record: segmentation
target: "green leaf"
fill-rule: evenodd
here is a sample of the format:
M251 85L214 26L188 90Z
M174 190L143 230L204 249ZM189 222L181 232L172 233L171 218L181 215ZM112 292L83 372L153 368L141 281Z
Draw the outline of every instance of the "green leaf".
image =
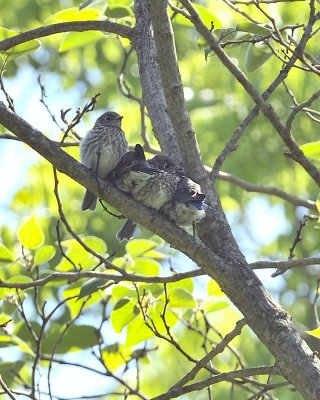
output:
M205 25L210 29L212 24L213 23L214 28L218 28L223 26L221 22L213 13L203 6L193 3L193 7L196 9ZM191 21L180 14L177 14L174 19L173 22L182 26L195 28L194 27L194 25Z
M150 258L163 260L168 258L168 255L167 255L156 250L151 250L144 253L145 258L146 257L148 257Z
M36 250L34 258L34 264L36 265L40 265L45 263L49 261L54 257L56 253L56 249L54 246L50 245L45 245Z
M262 66L265 62L269 60L272 55L272 53L269 47L263 43L262 43L254 45L255 44L249 44L246 55L245 62L245 67L247 72L251 73L255 71Z
M304 153L305 156L311 159L318 161L320 160L320 141L316 141L314 142L310 142L299 146L300 150Z
M7 334L0 334L0 348L12 347L13 344L14 346L14 341L12 337Z
M105 15L110 18L114 18L117 19L126 17L134 15L130 7L124 5L110 4L107 8L105 12Z
M54 23L59 22L78 21L95 20L99 19L100 15L100 13L96 10L92 8L87 8L79 9L78 7L74 7L72 8L68 8L60 11L50 16L47 20L47 22Z
M13 382L17 379L17 376L19 372L25 364L25 362L23 361L18 361L16 362L0 362L0 373L3 380L7 386L12 386Z
M78 297L78 299L80 299L91 294L96 292L101 289L101 287L105 286L107 282L106 280L95 278L88 280L81 288Z
M262 25L256 24L249 22L244 21L237 24L236 29L238 31L246 32L262 36L266 36L270 34L270 30L266 27Z
M182 288L174 288L168 291L169 305L170 308L192 308L196 307L196 302L192 295L191 296L190 292ZM162 294L158 299L164 302L165 300L165 294Z
M307 331L305 331L305 332L312 336L317 338L320 339L320 327L317 328L313 330Z
M17 233L18 238L20 242L25 248L33 250L36 249L42 245L44 241L44 234L41 228L36 220L34 216L33 216L20 226Z
M230 305L227 301L217 301L216 299L212 298L207 298L202 302L201 307L206 313L210 313L213 312L218 311L227 307Z
M79 292L81 287L79 282L77 282L72 285L66 287L66 288L62 293L64 299L67 299L66 304L70 312L71 318L75 318L82 311L83 307L88 308L93 304L102 300L102 295L100 291L97 291L91 294L90 298L87 298L84 300L79 299Z
M0 263L5 263L10 262L14 260L14 258L12 254L7 247L2 244L0 244Z
M15 335L11 335L12 338L14 342L21 351L27 354L32 356L33 358L35 355L35 353L34 352L27 342L26 342L17 336Z
M163 284L157 283L140 283L138 286L138 288L140 296L146 296L150 294L151 294L152 297L155 298L159 297L164 291ZM136 293L135 291L135 295L136 297Z
M123 298L117 302L111 314L111 322L114 329L119 334L125 326L139 315L140 311L138 307L134 302L127 298Z
M28 53L36 51L41 46L41 42L37 39L34 39L29 41L25 43L20 44L8 50L4 51L0 51L0 54L5 57L9 56L15 58L23 55ZM17 35L19 32L12 30L6 28L0 27L0 41Z
M96 42L101 39L105 37L105 35L101 32L90 31L86 32L71 32L66 34L63 39L61 43L59 48L59 52L64 52L88 45Z
M130 322L127 326L127 332L126 345L129 346L134 346L144 341L154 337L155 335L150 328L146 325L142 314L139 315L139 316Z
M97 258L89 252L83 248L81 244L74 239L70 239L62 242L62 246L67 247L66 255L73 261L77 268L81 266L81 268L85 269L89 269L93 267L97 262ZM101 239L94 236L89 236L81 238L83 242L95 252L105 256L107 248L105 242ZM64 257L56 267L56 271L67 271L74 270L74 266Z
M126 252L133 258L139 257L144 255L145 253L150 251L159 246L156 242L151 240L145 239L134 239L129 241L126 245Z
M33 279L31 277L24 275L16 275L11 277L6 281L9 283L28 283L33 282Z
M316 207L318 211L319 215L318 224L320 221L320 192L317 197L316 203Z
M105 347L102 351L102 358L107 367L111 372L115 372L119 367L123 365L127 362L132 358L132 349L122 344L121 345L117 344L113 344Z
M82 241L94 251L97 253L106 253L107 249L107 245L106 244L103 240L98 237L94 236L83 236L85 237L81 237ZM82 250L84 250L82 246L77 240L73 239L69 239L69 240L62 241L61 244L69 249Z
M140 275L151 276L158 276L160 272L161 267L159 263L156 261L148 258L142 257L139 257L135 258L133 266L129 268L127 268L128 272L133 272Z
M69 327L65 333L65 327L60 325L56 323L52 323L49 330L44 337L41 350L46 354L51 354L54 349L56 353L62 354L73 351L76 351L89 348L94 346L98 344L99 338L97 329L91 326L87 325L78 325L74 324Z
M207 291L210 296L225 296L224 292L221 289L219 285L215 280L211 279L208 282L207 287Z
M191 293L193 292L194 286L194 282L193 278L186 278L179 281L170 283L167 284L167 289L170 290L177 287L182 288L186 290Z
M115 302L123 298L136 298L137 294L135 288L134 290L130 284L130 286L125 284L118 284L112 288L112 300Z

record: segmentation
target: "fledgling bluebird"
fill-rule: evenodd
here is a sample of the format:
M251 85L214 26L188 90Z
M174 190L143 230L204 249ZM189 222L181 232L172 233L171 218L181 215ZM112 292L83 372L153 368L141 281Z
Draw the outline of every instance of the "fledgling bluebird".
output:
M91 169L100 177L106 178L115 167L122 157L128 150L128 144L123 131L121 128L121 121L123 117L116 112L108 111L101 115L96 121L94 126L85 136L80 143L80 157L81 163ZM94 211L96 207L97 197L86 189L81 208L83 210L89 209Z
M159 210L162 206L168 202L175 192L177 186L180 179L177 175L172 174L149 164L149 161L145 159L144 152L140 145L136 145L134 151L126 153L115 169L113 174L115 183L118 188L123 191L130 194L136 200L148 207ZM117 239L122 240L126 239L128 240L134 236L136 225L133 221L128 220L117 234Z
M182 167L173 163L174 162L167 157L162 155L158 155L149 160L148 159L150 165L156 168L165 170L180 177L180 179L178 183L174 194L171 198L160 210L178 225L181 226L185 226L192 225L193 227L205 217L206 209L213 209L205 203L205 196L201 191L200 185L193 181L185 175L185 173Z
M204 218L206 209L210 207L204 202L205 196L201 191L200 185L194 182L186 176L183 167L174 163L170 158L164 155L157 155L148 160L145 160L143 149L137 145L134 152L128 153L124 157L130 158L128 169L124 168L121 183L118 187L124 191L131 194L134 198L150 208L160 210L178 225L183 226L190 225L194 226ZM119 240L129 240L134 236L136 225L133 221L128 220L117 234ZM132 162L133 157L135 161Z

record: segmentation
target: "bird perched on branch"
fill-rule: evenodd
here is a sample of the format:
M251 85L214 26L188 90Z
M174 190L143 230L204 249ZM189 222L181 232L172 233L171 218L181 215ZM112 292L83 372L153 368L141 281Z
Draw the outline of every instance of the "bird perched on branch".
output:
M81 163L91 169L100 177L106 178L128 150L128 144L123 131L121 128L121 121L123 117L116 112L108 111L101 115L96 121L94 126L85 136L80 143L80 157ZM81 208L83 210L89 209L94 211L96 207L97 198L94 194L87 190L86 191Z
M199 185L186 177L183 168L175 163L168 157L164 155L158 155L148 160L145 159L143 150L140 145L136 145L135 150L126 154L118 165L115 170L115 182L119 189L131 194L134 199L153 209L159 210L165 214L177 224L182 226L187 225L194 225L204 218L205 214L205 209L210 207L204 203L205 197ZM128 240L134 236L136 225L133 221L128 220L117 234L119 240Z
M148 207L158 210L162 208L173 196L180 179L177 175L166 172L165 170L153 167L145 157L142 147L138 143L133 151L126 153L115 169L113 175L116 186L121 190L131 195L136 200ZM136 225L133 221L128 220L117 234L119 240L129 239L133 237Z
M162 155L158 155L150 159L149 163L152 167L165 170L169 173L176 175L180 178L173 195L170 199L160 210L178 225L183 226L194 225L201 221L205 216L205 211L212 208L205 203L205 196L201 191L200 185L193 181L185 175L184 169L180 166L173 163L171 159Z

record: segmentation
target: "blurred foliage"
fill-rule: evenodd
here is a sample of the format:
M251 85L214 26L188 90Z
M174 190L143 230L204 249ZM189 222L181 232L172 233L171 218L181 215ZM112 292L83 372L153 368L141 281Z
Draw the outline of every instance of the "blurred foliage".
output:
M135 362L141 361L141 387L147 395L154 396L166 390L193 367L176 348L155 335L145 322L148 318L161 335L169 327L182 348L194 357L201 358L207 348L229 332L240 317L238 312L218 289L215 283L197 278L168 285L123 283L116 285L101 279L85 279L72 283L54 281L39 290L1 289L1 324L12 319L0 339L0 347L14 347L18 352L17 359L0 363L0 373L8 386L18 386L17 372L27 385L31 384L30 363L37 349L32 332L42 336L42 352L64 354L100 347L102 362L111 373L120 371L129 377ZM72 96L72 103L81 106L97 93L101 92L96 111L86 116L83 122L89 130L95 118L94 114L107 109L117 110L124 115L123 127L131 144L140 142L141 123L139 105L121 94L117 81L130 45L128 40L96 32L72 33L41 38L41 49L18 58L10 58L2 78L16 83L14 102L24 109L26 98L17 76L27 65L32 68L34 89L38 90L37 77L41 73L45 87L52 83L56 86L45 99L50 110L67 107L59 102L59 94L63 92ZM59 221L51 166L39 159L28 171L24 183L19 181L9 207L15 216L12 225L2 225L0 233L0 278L9 282L26 283L45 277L55 271L95 270L107 274L111 272L101 267L95 257L85 251L66 231ZM185 18L172 12L172 17L178 57L188 107L204 161L210 167L254 104L242 87L213 54L206 50L206 45ZM137 239L125 245L117 242L114 235L124 221L111 217L99 204L97 213L79 212L84 189L64 175L59 175L59 194L69 223L89 247L129 272L149 276L158 276L171 268L181 270L189 269L191 264L146 230L141 227ZM234 233L248 259L286 259L295 236L298 221L307 211L276 198L247 192L226 182L218 182L217 187ZM318 188L302 169L284 155L284 145L266 118L260 115L247 128L236 151L230 154L223 166L223 170L254 183L274 186L306 199L317 200ZM129 26L135 26L131 0L78 2L73 0L28 0L12 2L0 0L0 26L17 32L64 20L107 18ZM269 272L260 276L275 297L293 316L301 330L311 332L314 325L313 303L319 274L319 267L290 270L270 283ZM270 20L254 6L238 5L258 24L251 24L224 2L199 0L198 10L208 23L214 20L214 34L241 41L256 35L265 35ZM246 42L225 49L261 93L266 89L282 69L282 62L274 56L261 56L266 51ZM274 17L279 27L306 23L309 11L308 2L282 2L263 6L264 10ZM272 363L272 357L248 328L232 342L247 366ZM302 149L317 158L319 150L317 122L301 112L293 123L293 135ZM315 91L315 76L300 69L292 69L285 83L300 104ZM304 228L303 238L294 251L296 257L318 256L320 243L315 224L311 222ZM133 51L126 59L125 80L133 96L142 97L136 57ZM271 96L270 101L283 121L288 117L294 102L282 84ZM235 399L248 399L248 394L239 386L220 384L214 388L215 399L226 399L232 391ZM227 350L215 359L215 368L225 371L240 366L235 353ZM299 395L286 389L278 389L273 393L282 399L300 399ZM316 57L318 51L319 33L308 42L307 50ZM320 350L318 339L309 336L305 339L315 351ZM53 140L60 140L62 133L56 128L46 132ZM41 310L48 315L57 306L57 310L45 325ZM79 158L78 146L64 149L73 156ZM147 120L147 130L153 145L157 145L152 133L151 123ZM201 399L206 394L196 393L185 397ZM296 41L302 34L301 28L294 31ZM35 115L34 120L43 118L47 112L43 107L43 115ZM22 51L35 50L35 42ZM197 329L207 334L207 343ZM22 318L24 308L29 327ZM318 99L311 107L320 108ZM166 306L166 321L161 317ZM202 372L198 377L205 378L209 375ZM54 116L60 121L58 111Z

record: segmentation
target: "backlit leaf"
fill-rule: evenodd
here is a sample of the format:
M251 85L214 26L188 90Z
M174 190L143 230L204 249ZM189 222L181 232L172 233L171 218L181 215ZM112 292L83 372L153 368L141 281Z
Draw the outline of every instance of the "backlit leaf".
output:
M174 288L170 290L169 290L167 294L168 295L169 303L169 307L172 308L193 308L196 306L196 302L192 295L191 296L190 292L182 288ZM164 294L159 297L159 300L165 301L165 294Z
M37 50L40 47L41 43L38 39L35 39L15 46L5 51L0 51L1 55L6 58L8 56L15 58ZM12 30L6 28L0 27L0 40L3 40L17 35L19 32Z
M205 7L199 4L193 3L193 7L196 9L205 25L210 29L212 26L212 23L215 28L223 27L221 22L212 12ZM188 27L194 27L193 23L182 15L181 14L177 14L174 19L173 22L180 25Z
M105 15L110 18L115 18L115 19L127 17L133 15L133 13L130 7L124 5L114 4L110 4L107 8L105 12Z
M105 347L102 352L102 356L103 360L107 367L111 372L115 372L119 367L123 365L131 359L132 353L132 349L122 344L114 344Z
M201 307L206 313L209 313L213 312L218 311L225 308L229 306L229 303L226 301L218 301L215 299L211 297L206 299L202 302Z
M159 246L156 242L151 240L145 239L134 239L129 241L126 245L126 250L129 255L133 258L142 256L147 252L154 249Z
M317 328L313 330L307 331L305 332L308 333L308 334L317 338L320 339L320 327Z
M60 11L50 16L47 20L47 22L53 23L57 22L80 21L92 20L96 20L98 19L100 15L98 11L94 9L90 8L86 8L80 9L78 7L74 7L72 8L68 8Z
M2 244L0 244L0 263L5 263L10 262L14 260L14 258L12 254L7 247Z
M34 216L33 216L20 226L17 233L18 238L20 242L25 248L34 250L41 246L44 241L44 234L41 228L36 220Z
M101 39L105 37L105 36L102 32L94 31L89 31L87 32L71 32L66 34L63 39L61 43L59 48L59 52L64 52L90 44L96 42Z
M320 141L316 141L314 142L310 142L299 146L300 150L302 150L305 156L314 160L319 161L320 159Z
M134 302L126 298L122 298L124 299L119 300L115 306L111 314L111 322L114 329L119 334L125 326L139 315L140 312L138 306Z
M56 252L56 250L54 246L50 245L45 245L37 249L37 250L34 257L34 264L36 265L40 265L45 263L51 260L54 256Z
M207 291L210 296L225 296L225 295L222 291L219 285L215 280L211 279L210 279L207 285Z

